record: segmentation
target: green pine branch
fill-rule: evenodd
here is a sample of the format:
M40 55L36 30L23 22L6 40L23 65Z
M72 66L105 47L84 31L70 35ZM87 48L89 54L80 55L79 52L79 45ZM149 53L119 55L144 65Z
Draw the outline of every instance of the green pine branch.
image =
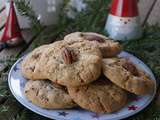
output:
M32 7L29 0L28 2L25 0L14 0L14 2L18 11L22 17L23 16L26 17L29 21L29 23L32 29L31 30L36 34L42 31L43 27L44 28L41 24L39 19L38 18L38 17Z
M50 34L55 34L55 35L58 39L62 39L65 35L71 32L78 31L91 31L106 34L104 31L104 27L108 13L107 7L110 2L110 0L85 0L85 1L88 5L87 10L83 11L78 14L77 14L75 19L69 19L65 14L65 7L67 4L69 0L65 0L65 3L62 9L59 22L57 26L49 32L48 33L46 37ZM155 74L157 79L160 79L160 28L156 26L146 26L145 31L144 37L142 39L138 40L128 41L122 42L124 49L125 50L133 54L144 61L153 71ZM159 106L155 103L160 101L153 101L151 105L150 105L144 110L139 113L138 114L126 119L127 120L159 120L160 118L160 111ZM38 26L37 30L34 31L38 31L42 28L41 27L39 28L40 24L33 10L25 0L14 0L20 2L15 5L19 5L19 10L21 14L23 14L34 23L32 26ZM16 108L22 110L15 115L15 120L50 120L48 119L40 116L28 110L19 104L15 104ZM7 82L0 82L0 99L3 98L7 98L8 100L12 100L13 104L15 101L13 103L14 98L9 91L8 87ZM0 81L2 81L6 80L7 74L11 66L15 61L10 59L2 61L9 66L7 70L3 73L0 73ZM7 113L11 107L12 106L6 105L0 105L0 114L3 113Z

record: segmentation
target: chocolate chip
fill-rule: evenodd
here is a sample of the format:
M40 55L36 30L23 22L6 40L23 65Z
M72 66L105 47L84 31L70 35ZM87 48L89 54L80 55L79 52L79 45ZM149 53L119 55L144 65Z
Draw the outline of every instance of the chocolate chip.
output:
M34 72L35 68L35 66L31 67L28 68L33 72Z
M41 53L37 53L37 54L32 55L32 58L36 59L40 57Z
M25 93L28 93L28 91L25 91Z
M35 90L35 88L31 88L31 90Z
M89 86L87 86L83 89L85 89L86 92L89 88Z

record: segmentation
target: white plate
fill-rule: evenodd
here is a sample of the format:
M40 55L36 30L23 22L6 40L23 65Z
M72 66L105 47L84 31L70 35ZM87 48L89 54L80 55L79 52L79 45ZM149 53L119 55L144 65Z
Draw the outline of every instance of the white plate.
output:
M51 110L43 109L33 104L26 99L23 93L24 86L26 82L26 79L22 76L21 71L20 65L23 58L20 58L13 66L10 71L8 79L9 86L12 93L19 102L26 107L34 112L46 117L53 119L60 120L116 120L126 118L135 114L142 110L152 101L154 97L156 92L156 87L152 94L144 96L132 96L129 103L123 108L120 110L116 112L109 114L97 114L80 108L76 108L67 110L68 109L62 110ZM154 80L156 82L155 78L153 74L149 68L141 61L137 58L130 54L126 52L122 52L119 56L127 58L131 60L131 61L142 69L149 74L153 81Z

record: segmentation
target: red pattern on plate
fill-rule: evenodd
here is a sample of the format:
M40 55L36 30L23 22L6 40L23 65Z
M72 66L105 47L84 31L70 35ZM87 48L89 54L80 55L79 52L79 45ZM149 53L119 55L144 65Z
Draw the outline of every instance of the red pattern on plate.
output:
M134 105L130 105L132 106L128 106L128 110L137 110L138 106Z

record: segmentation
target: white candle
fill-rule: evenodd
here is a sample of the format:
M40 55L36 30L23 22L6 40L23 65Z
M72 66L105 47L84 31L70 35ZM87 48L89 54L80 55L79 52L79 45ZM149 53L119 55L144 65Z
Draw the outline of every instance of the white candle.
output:
M43 25L49 25L56 24L58 20L58 16L60 11L60 7L63 1L64 0L27 0L25 1L30 1L30 3L37 16L40 20ZM19 23L21 28L29 28L29 24L28 24L29 22L26 17L22 16L17 12L17 15ZM8 15L10 0L6 0L6 11Z

